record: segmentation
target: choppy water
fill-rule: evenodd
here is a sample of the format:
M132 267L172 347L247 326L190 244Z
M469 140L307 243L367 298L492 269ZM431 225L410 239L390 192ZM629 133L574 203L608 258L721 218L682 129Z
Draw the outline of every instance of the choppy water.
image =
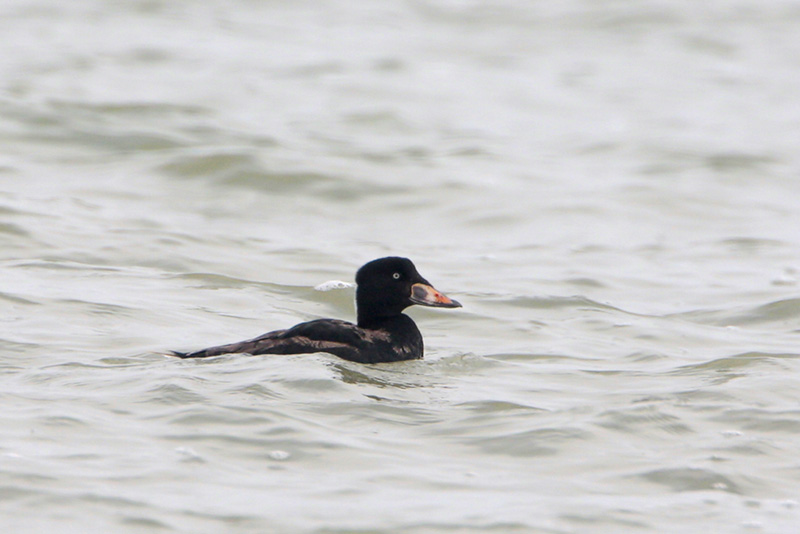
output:
M800 280L800 3L790 0L486 2L464 0L237 2L6 0L0 9L0 518L4 532L583 533L587 532L794 533L800 523ZM408 255L430 281L465 304L463 310L412 310L427 341L425 361L365 367L324 355L179 361L159 352L238 340L315 317L353 318L352 290L313 291L324 280L350 280L362 262L387 254Z

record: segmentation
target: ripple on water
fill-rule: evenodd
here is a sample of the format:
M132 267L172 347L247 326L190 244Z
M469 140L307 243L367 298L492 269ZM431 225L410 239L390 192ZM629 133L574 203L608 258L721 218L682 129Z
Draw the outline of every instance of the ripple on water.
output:
M207 180L222 186L233 186L273 193L295 194L299 192L313 191L325 198L336 200L354 200L378 194L397 193L406 189L396 184L381 184L376 182L360 181L348 177L295 168L274 168L257 154L251 151L224 151L217 149L212 151L193 149L189 151L180 152L157 168L157 172L183 179L198 179Z
M469 401L456 405L465 408L477 414L492 415L501 415L511 413L524 412L522 413L546 412L546 410L532 406L514 402L495 400L477 400L473 401Z
M0 300L4 300L10 302L14 304L33 305L39 305L42 303L31 300L22 297L15 294L4 292L0 292Z
M650 482L664 486L675 492L714 490L738 494L744 493L741 487L731 478L709 469L685 467L658 469L646 472L636 476Z
M183 405L193 403L204 403L210 401L207 397L177 384L171 383L165 383L151 389L147 392L150 399L160 404L169 405Z
M706 324L722 326L736 326L740 327L767 326L771 324L785 324L795 329L800 316L800 298L791 298L778 300L764 304L745 308L737 308L717 310L706 310L683 313L676 316L689 320Z
M366 395L367 399L376 402L346 403L329 403L311 408L313 412L348 421L348 426L356 425L362 427L384 428L389 429L398 427L395 425L410 426L425 424L438 423L445 419L443 415L436 410L424 407L417 403L405 402L381 398L373 395Z
M582 296L560 297L542 297L518 296L503 299L499 302L507 305L531 309L546 309L575 308L580 310L591 309L595 309L606 310L625 313L620 309L607 304L601 303Z
M585 360L582 358L552 353L535 353L513 352L501 353L487 354L484 358L505 362L533 362L578 361Z
M6 106L3 113L14 120L26 130L26 134L19 137L44 144L56 144L60 147L76 146L93 151L133 152L174 149L185 145L188 137L173 133L176 125L182 119L192 121L205 112L201 107L158 103L113 105L78 101L50 100L47 105L36 108L30 106L22 107ZM171 125L162 129L153 125L157 122Z
M350 362L330 360L329 366L341 381L347 384L358 385L368 387L372 386L379 390L416 390L420 388L438 387L444 385L442 381L428 374L425 370L429 370L427 362L404 362L388 366L354 364Z
M791 359L800 358L800 354L786 353L746 352L699 363L691 364L682 366L672 371L672 374L679 375L705 374L712 372L725 374L765 364L770 365L774 365L778 360L787 358Z
M794 436L800 433L800 410L795 409L779 410L774 410L754 408L730 408L724 410L713 419L716 421L723 422L734 427L756 432L767 432L775 434L784 434L788 436Z
M168 420L170 425L200 428L207 426L216 425L224 427L239 427L251 425L255 428L261 425L270 425L281 419L276 415L272 414L268 411L264 410L253 411L220 407L207 407L203 405L194 405L180 409L173 413L168 414Z
M560 427L558 428L542 428L519 432L510 432L493 435L488 437L466 438L465 443L474 446L487 453L519 457L530 457L553 456L563 451L565 443L576 441L586 441L591 439L592 434L585 430L574 427Z
M608 410L599 414L597 424L602 427L630 434L639 434L647 430L651 430L665 434L689 434L694 432L690 426L683 422L681 418L664 412L657 405L647 405L645 406L635 406L622 410Z
M31 237L31 234L21 226L11 223L0 223L0 233L8 236L12 236L28 238Z
M238 386L230 391L250 396L252 396L258 399L269 400L276 400L284 397L278 393L272 388L260 383L253 383L242 386Z

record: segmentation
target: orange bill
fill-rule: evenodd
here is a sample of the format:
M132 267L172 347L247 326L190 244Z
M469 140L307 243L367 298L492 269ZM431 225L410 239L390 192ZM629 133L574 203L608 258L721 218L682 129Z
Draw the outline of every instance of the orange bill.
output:
M463 306L458 302L448 297L430 285L421 283L412 284L410 300L414 303L420 305L434 307L455 308Z

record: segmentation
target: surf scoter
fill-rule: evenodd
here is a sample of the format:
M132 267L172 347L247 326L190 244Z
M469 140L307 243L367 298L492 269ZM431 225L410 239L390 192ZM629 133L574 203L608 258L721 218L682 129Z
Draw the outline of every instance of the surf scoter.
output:
M183 358L202 358L231 353L264 354L290 354L326 352L351 361L363 363L391 362L423 358L423 339L414 321L402 311L413 304L435 307L452 308L461 307L461 304L439 292L418 273L413 263L408 258L386 257L369 262L359 269L356 275L356 294L357 324L335 319L320 319L302 323L288 329L270 332L250 340L184 353L175 351L171 354Z

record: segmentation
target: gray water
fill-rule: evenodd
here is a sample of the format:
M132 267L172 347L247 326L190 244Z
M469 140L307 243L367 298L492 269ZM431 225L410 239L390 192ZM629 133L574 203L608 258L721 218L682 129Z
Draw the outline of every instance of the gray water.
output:
M785 0L472 1L466 0L353 1L5 0L0 7L0 522L3 532L368 533L795 533L800 523L800 2ZM352 289L314 291L325 280L351 281L357 267L388 254L409 256L432 283L464 304L463 310L410 310L426 339L424 361L364 366L323 354L276 357L227 356L201 361L177 361L163 353L235 341L316 317L354 318Z

